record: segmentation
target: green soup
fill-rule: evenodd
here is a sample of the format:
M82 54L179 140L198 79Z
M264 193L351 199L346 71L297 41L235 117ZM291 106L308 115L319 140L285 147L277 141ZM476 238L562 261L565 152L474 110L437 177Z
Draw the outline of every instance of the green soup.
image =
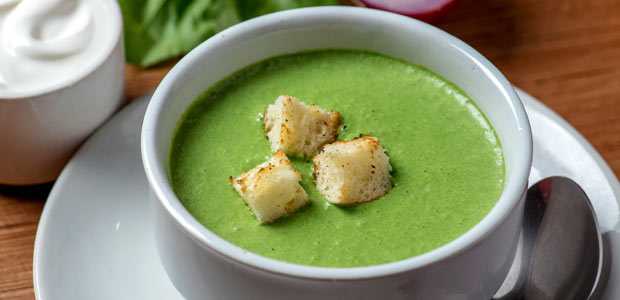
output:
M366 266L396 261L424 253L452 241L479 222L493 207L503 188L504 164L500 145L492 127L470 98L457 87L427 69L377 54L357 51L327 50L295 54L273 58L244 69L206 91L189 109L180 123L172 147L170 170L174 190L190 213L202 224L223 238L249 251L280 260L307 265L338 267ZM312 178L310 161L292 160L303 176L303 185L311 200L311 205L270 225L260 225L237 193L228 183L228 176L236 176L265 161L272 154L262 126L262 111L280 95L292 95L308 103L342 113L345 126L338 139L347 140L363 134L371 134L379 138L389 155L393 168L393 189L386 195L372 202L344 208L329 204L317 191Z

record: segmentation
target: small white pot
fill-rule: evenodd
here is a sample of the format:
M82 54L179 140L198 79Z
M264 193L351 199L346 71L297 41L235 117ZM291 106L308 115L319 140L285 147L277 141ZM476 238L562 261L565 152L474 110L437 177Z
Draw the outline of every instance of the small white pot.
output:
M161 260L175 286L188 299L268 299L273 300L296 299L488 299L499 288L513 259L522 220L523 198L531 165L532 147L530 127L523 106L510 84L494 66L473 49L451 35L424 23L394 14L366 9L346 7L325 7L294 10L273 14L248 21L226 30L199 46L179 62L160 84L148 107L142 130L142 156L149 183L159 204L156 237ZM381 265L353 268L328 268L299 265L275 260L246 251L221 238L198 223L183 206L172 190L167 171L169 151L173 134L183 112L209 86L241 68L273 56L307 50L337 48L370 50L425 66L458 85L474 99L493 124L502 142L506 163L506 182L504 190L493 209L480 223L452 242L425 254L400 261Z
M105 0L100 6L109 11L95 13L105 13L111 17L105 25L110 27L115 40L106 51L106 55L89 69L75 70L81 74L48 90L12 98L0 98L0 184L21 185L44 183L55 179L78 146L100 125L121 106L123 97L124 77L124 55L122 33L122 18L117 2L112 0Z

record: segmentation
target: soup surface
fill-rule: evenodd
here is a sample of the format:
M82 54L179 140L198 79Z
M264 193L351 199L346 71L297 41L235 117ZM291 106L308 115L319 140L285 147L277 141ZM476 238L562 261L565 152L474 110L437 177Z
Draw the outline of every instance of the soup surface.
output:
M374 53L339 50L300 53L273 58L244 69L209 89L185 113L173 142L170 163L170 174L174 189L188 211L202 224L223 238L249 251L280 260L307 265L338 267L364 266L392 262L421 254L452 241L479 222L495 204L503 188L504 164L500 145L492 127L470 98L457 87L427 69ZM280 95L292 95L309 104L342 113L344 126L338 139L347 140L366 133L378 137L388 153L393 167L393 189L386 195L372 202L346 208L330 205L318 192L312 180L311 162L293 159L294 165L303 175L303 185L311 200L310 205L290 216L268 225L260 225L237 193L228 183L228 176L236 176L265 161L272 154L262 126L262 112Z

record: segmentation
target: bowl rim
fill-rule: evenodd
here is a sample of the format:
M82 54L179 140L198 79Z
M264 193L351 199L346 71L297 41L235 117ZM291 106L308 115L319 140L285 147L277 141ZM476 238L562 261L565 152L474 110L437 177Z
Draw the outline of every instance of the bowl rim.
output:
M360 280L394 275L431 265L457 255L475 246L482 239L494 231L517 207L526 189L532 160L532 141L530 125L523 105L512 86L499 70L474 49L455 37L426 23L392 13L362 8L338 6L303 8L274 13L243 22L225 30L204 42L189 53L168 73L157 88L148 106L142 128L141 143L142 159L149 184L156 197L179 227L201 247L229 261L271 273L300 278L319 280ZM433 34L467 54L496 85L513 111L519 135L521 149L515 151L516 161L521 162L512 167L507 173L514 173L514 180L506 182L502 194L490 212L479 222L459 237L440 247L420 255L389 263L361 267L341 268L310 266L286 262L262 256L243 249L222 238L199 223L184 207L168 183L167 168L157 160L157 125L165 103L174 89L175 79L190 68L194 61L201 60L202 53L215 47L222 41L243 33L256 27L269 27L274 29L287 20L317 16L333 18L337 17L360 18L368 22L372 20L389 20L402 23Z

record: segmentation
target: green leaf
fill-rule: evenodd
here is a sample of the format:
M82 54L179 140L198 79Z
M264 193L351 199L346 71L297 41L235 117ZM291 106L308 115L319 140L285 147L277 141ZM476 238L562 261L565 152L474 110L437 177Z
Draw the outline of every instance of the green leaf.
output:
M246 0L236 0L239 14L242 19L248 19L265 14L283 10L290 9L313 6L332 5L338 4L338 1L330 0L254 0L250 1Z
M310 6L338 4L336 0L119 0L123 15L126 53L128 62L145 67L151 66L168 59L182 55L188 52L203 41L220 31L243 20L264 14L281 10Z

